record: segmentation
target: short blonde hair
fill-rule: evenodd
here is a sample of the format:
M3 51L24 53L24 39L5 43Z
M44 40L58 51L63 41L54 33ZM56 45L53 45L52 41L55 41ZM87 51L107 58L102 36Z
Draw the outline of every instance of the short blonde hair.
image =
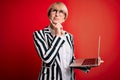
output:
M56 5L62 6L59 8L63 8L62 9L65 14L65 19L67 19L68 15L68 10L66 6L63 2L56 2L52 4L51 4L48 9L48 17L49 17L52 9L54 9Z

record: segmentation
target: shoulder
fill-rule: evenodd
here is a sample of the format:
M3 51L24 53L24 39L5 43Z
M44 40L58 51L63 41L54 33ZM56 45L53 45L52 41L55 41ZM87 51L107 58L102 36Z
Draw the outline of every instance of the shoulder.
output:
M42 33L44 29L40 29L42 30L37 30L33 32L33 36L34 36L38 35Z
M65 34L71 37L73 37L73 34L69 32L65 31Z

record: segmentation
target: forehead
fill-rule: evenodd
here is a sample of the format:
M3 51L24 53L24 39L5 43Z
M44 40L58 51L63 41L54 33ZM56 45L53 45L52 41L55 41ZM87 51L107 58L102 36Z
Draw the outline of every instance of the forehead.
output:
M50 8L54 9L63 10L65 10L65 6L62 4L55 4Z

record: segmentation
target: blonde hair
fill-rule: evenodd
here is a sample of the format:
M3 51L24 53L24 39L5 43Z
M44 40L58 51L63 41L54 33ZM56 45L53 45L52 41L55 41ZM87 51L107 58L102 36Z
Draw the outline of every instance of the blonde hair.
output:
M48 18L50 16L51 10L55 8L56 5L59 5L62 10L64 11L65 15L65 19L67 19L68 15L68 10L66 6L63 2L56 2L52 4L51 4L48 9Z

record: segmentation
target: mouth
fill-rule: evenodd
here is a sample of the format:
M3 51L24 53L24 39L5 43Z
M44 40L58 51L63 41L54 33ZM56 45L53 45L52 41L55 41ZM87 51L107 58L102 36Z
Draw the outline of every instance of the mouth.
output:
M53 18L53 22L59 22L59 19L57 18Z
M55 17L54 20L58 20L60 19Z

